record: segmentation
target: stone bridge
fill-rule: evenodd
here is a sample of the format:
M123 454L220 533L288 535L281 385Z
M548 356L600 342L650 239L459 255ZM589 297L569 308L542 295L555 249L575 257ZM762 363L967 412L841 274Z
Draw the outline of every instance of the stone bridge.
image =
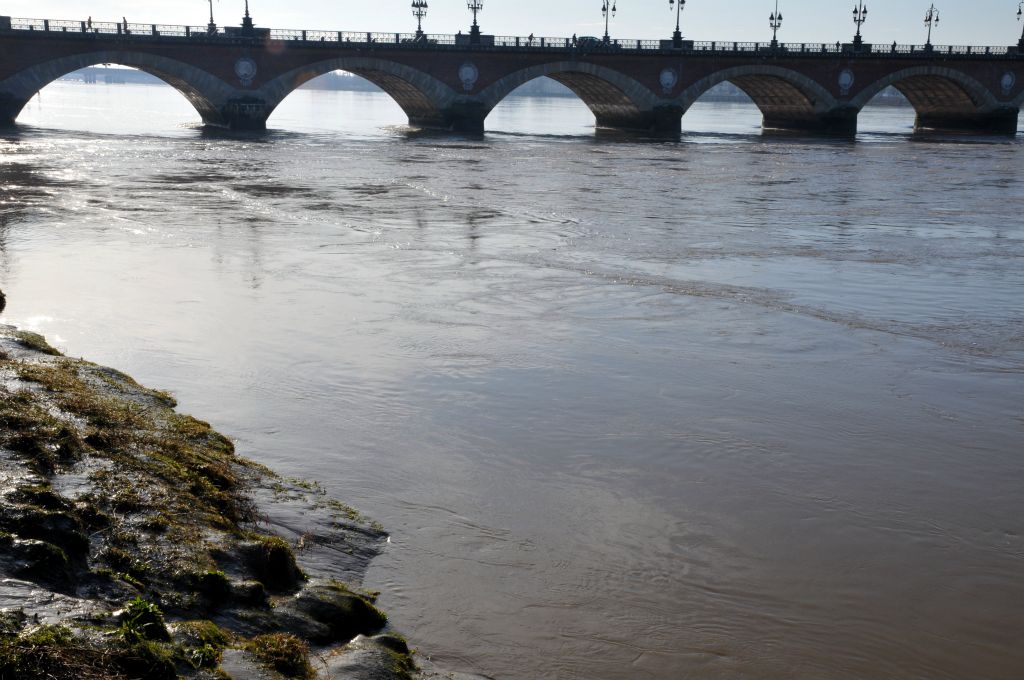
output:
M701 95L719 83L730 82L748 94L762 112L764 127L849 136L856 133L858 113L872 98L891 85L901 91L916 109L918 129L1014 134L1024 96L1024 47L951 47L850 44L791 44L708 42L496 37L474 33L451 36L313 31L281 31L255 28L247 16L241 27L193 27L11 19L0 16L0 124L13 125L23 107L42 87L68 73L97 63L130 66L157 76L178 90L191 102L207 125L250 130L265 129L268 117L288 94L312 78L340 69L369 79L395 99L413 125L464 132L483 132L488 113L520 85L545 75L569 87L593 111L598 126L661 133L679 133L684 113Z

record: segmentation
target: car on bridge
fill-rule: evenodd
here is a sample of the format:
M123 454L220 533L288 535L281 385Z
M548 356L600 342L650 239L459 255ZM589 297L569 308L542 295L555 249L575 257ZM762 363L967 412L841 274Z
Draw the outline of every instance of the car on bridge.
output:
M616 41L612 41L606 42L604 39L592 36L582 36L577 39L577 47L581 49L600 50L616 50L621 49L621 45Z

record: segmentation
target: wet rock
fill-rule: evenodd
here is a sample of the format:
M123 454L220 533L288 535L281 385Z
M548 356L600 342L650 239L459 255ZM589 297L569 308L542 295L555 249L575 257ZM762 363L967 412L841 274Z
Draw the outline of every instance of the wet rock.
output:
M342 586L334 584L310 584L293 598L278 607L278 613L287 612L296 616L308 618L322 627L325 632L307 638L317 644L325 644L348 641L359 635L366 635L380 631L387 623L387 617L364 596L353 593Z
M224 652L220 667L221 671L233 680L284 680L284 676L274 670L263 667L253 655L245 650L235 649L229 649Z
M286 602L259 612L247 609L234 610L227 619L218 618L218 621L231 626L242 635L249 636L276 633L287 633L309 641L315 644L328 644L331 640L330 628L293 608Z
M267 590L272 593L294 592L306 578L296 563L294 553L286 541L276 537L263 537L256 540L247 541L238 545L238 551L247 567L251 572L255 579L263 583Z
M76 580L75 573L67 554L59 547L41 540L23 540L8 535L0 537L0 565L7 574L52 588L58 592L71 593Z
M340 650L323 658L326 677L337 680L410 680L415 676L416 668L405 641L394 636L380 636L375 638L359 637Z
M2 508L0 512L0 526L23 539L35 539L48 542L60 548L69 558L77 560L82 559L88 554L90 543L78 518L70 513L41 511L31 508Z
M116 667L129 678L144 678L148 680L177 680L178 676L176 666L167 650L155 644L140 643L122 652L115 657Z
M230 585L231 591L231 600L243 606L262 608L267 605L268 596L265 588L263 584L257 581L244 581L236 582L232 581Z

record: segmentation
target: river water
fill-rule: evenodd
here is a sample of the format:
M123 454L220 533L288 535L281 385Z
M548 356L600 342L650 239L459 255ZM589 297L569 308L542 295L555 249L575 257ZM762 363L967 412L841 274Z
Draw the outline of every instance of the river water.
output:
M183 407L237 439L239 451L288 475L310 478L387 526L393 541L365 577L398 627L440 667L505 679L1020 679L1024 674L1024 140L914 138L909 109L870 109L856 143L760 135L757 110L744 105L698 104L686 117L681 141L660 142L596 135L585 107L573 100L512 99L493 114L483 139L427 135L404 129L402 113L384 95L300 91L284 102L266 136L233 138L203 132L185 100L167 87L62 83L47 88L25 111L19 131L0 136L0 285L9 297L6 321L43 332L65 351L125 370L147 385L173 390Z

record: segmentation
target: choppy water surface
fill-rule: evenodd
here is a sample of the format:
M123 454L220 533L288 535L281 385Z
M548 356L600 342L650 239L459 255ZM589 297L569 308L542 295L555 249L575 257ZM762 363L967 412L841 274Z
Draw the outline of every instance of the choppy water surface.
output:
M571 100L515 100L495 113L482 140L422 135L401 128L402 114L384 96L301 92L286 101L267 136L236 139L202 133L185 101L168 88L63 84L46 89L0 146L0 284L10 299L7 320L44 332L70 353L110 364L179 396L183 406L238 439L240 451L290 475L312 478L388 526L394 543L366 577L399 627L441 666L500 678L1015 679L1024 676L1024 187L1022 141L912 139L909 110L869 110L857 143L761 138L755 109L701 104L683 121L690 132L678 143L595 137L587 111Z

